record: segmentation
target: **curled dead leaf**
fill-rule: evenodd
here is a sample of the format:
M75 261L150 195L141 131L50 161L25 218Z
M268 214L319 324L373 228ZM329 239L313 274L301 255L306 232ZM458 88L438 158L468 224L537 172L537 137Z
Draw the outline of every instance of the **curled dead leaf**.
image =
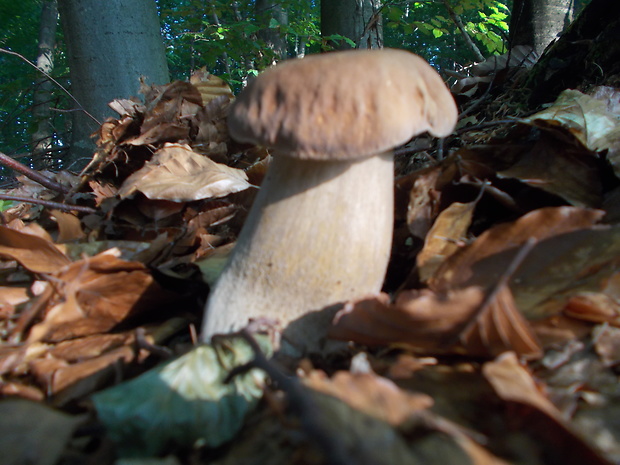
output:
M487 298L480 287L469 287L439 295L429 290L401 292L393 305L386 294L349 303L336 316L329 334L332 338L349 340L368 345L405 345L420 351L434 353L455 353L486 357L493 357L508 350L513 350L523 357L536 358L541 355L541 348L527 322L516 308L509 289L505 286Z
M247 189L250 185L244 172L213 161L192 151L189 146L181 144L165 144L142 169L138 170L125 181L119 192L122 198L128 197L137 191L142 192L147 198L180 202L225 196L232 193Z
M51 242L36 236L18 231L4 226L0 226L0 255L6 256L17 261L28 270L37 273L53 273L71 263L70 259L66 256Z

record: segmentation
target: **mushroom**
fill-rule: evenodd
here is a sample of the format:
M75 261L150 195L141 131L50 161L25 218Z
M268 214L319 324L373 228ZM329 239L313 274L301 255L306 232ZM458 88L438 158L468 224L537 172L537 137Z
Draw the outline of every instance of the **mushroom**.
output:
M288 324L311 312L381 290L390 256L393 227L393 148L424 132L440 137L450 135L456 123L457 111L453 98L438 73L420 57L404 50L385 49L336 52L287 61L263 72L244 89L230 108L228 124L231 137L237 141L266 146L272 151L273 159L227 264L212 291L206 306L202 337L207 342L215 333L227 333L245 326L249 319L264 317ZM303 324L290 324L284 335L303 348L315 335L316 327Z

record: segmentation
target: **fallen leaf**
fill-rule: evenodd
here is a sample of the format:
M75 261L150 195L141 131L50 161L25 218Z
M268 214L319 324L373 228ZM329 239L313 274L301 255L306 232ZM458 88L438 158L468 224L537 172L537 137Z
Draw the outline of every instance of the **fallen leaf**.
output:
M59 230L59 234L57 240L57 242L61 243L75 241L85 238L85 234L82 228L80 220L75 214L70 213L57 210L52 210L51 213L54 218L57 222Z
M544 121L552 125L560 125L565 128L586 147L593 151L600 151L608 149L612 143L620 137L620 127L618 123L618 115L611 114L605 102L572 89L568 89L563 91L552 105L526 119L533 123Z
M535 358L541 356L541 349L528 324L514 305L509 289L503 286L489 301L479 287L469 287L442 295L438 295L429 290L400 292L394 305L390 303L387 295L383 294L377 297L348 303L334 318L334 323L329 332L330 337L352 341L368 345L402 345L433 353L464 353L475 356L492 357L509 350L514 350L524 357Z
M560 413L550 400L544 395L530 373L518 360L515 352L507 352L493 361L485 363L482 369L483 375L492 386L500 398L506 401L515 402L532 406L548 414L553 417L560 418Z
M338 398L355 409L394 426L398 426L406 421L419 411L429 408L434 404L431 397L424 394L407 392L401 389L391 381L372 373L351 373L344 371L339 371L329 378L322 372L314 370L302 379L305 385L315 390Z
M428 170L426 170L418 175L414 182L410 192L409 203L407 210L407 223L411 234L417 237L422 238L426 237L429 230L437 213L439 198L439 194L435 187L437 182L443 171L441 165Z
M530 238L541 240L567 232L590 227L603 217L605 212L575 207L551 207L536 210L525 215L513 222L500 224L485 231L472 243L462 248L447 260L443 262L429 283L432 288L439 289L458 286L472 278L473 272L471 268L473 264L500 252L517 247L525 243ZM487 281L487 284L494 281Z
M17 261L29 271L37 273L53 273L71 263L70 259L57 249L54 244L39 237L14 230L5 226L0 226L0 254L11 258Z
M459 249L461 244L465 243L467 231L471 224L474 210L478 202L461 203L455 202L450 205L438 215L426 236L424 246L421 252L417 255L416 259L420 280L424 282L431 277L445 259Z
M76 262L53 276L57 291L61 293L61 301L48 310L43 320L31 329L28 341L32 342L41 340L56 341L107 331L123 321L165 303L172 296L160 288L144 265L140 263L122 260L107 252Z
M247 177L242 170L231 168L225 165L216 163L206 157L194 153L189 146L177 144L166 144L163 148L156 152L150 162L127 179L119 191L121 198L125 198L138 190L151 199L160 199L180 202L225 196L246 189L251 186L247 181Z
M5 399L0 404L0 450L2 450L2 465L53 465L59 462L62 454L77 427L86 419L82 416L72 416L53 409L42 404L19 399Z
M257 369L247 371L232 378L231 382L225 382L230 370L251 360L254 354L248 343L241 338L231 337L219 344L198 346L181 357L153 369L132 380L95 394L93 400L98 416L123 454L154 455L163 452L173 445L193 447L198 441L211 447L216 447L230 440L240 429L246 414L254 407L262 396L265 379L265 373ZM270 350L266 338L260 338L259 342L264 352L269 354Z
M202 97L203 105L207 105L211 101L221 96L225 96L232 99L233 95L229 85L222 79L208 72L205 67L204 67L194 72L190 78L190 82L198 89Z

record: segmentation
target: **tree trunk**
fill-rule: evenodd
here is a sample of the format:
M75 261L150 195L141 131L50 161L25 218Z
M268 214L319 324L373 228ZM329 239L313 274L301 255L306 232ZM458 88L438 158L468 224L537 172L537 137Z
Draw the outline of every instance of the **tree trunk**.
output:
M510 40L511 46L522 45L531 45L540 57L545 49L570 23L573 18L575 4L575 0L515 0L513 6L510 27Z
M523 95L529 99L530 105L535 106L539 104L553 101L562 90L569 88L587 88L593 85L606 85L617 86L620 81L620 12L620 2L616 0L592 0L555 44L548 49L531 71L523 88Z
M288 25L288 13L277 0L256 0L255 8L256 14L256 18L262 29L258 31L258 38L263 40L275 53L277 60L286 58L287 54L287 42L286 35L280 32L280 27L270 27L273 19L280 25Z
M42 75L36 79L32 110L34 131L31 137L31 146L33 159L39 159L42 163L36 168L49 168L54 164L49 151L52 145L51 105L52 95L52 84L46 76ZM37 68L50 75L54 67L54 58L53 54L58 21L58 9L57 0L47 0L43 2L39 30L38 54L36 61Z
M344 36L355 43L355 48L381 48L383 44L383 37L382 22L380 12L380 0L321 0L321 34L325 38L335 35ZM338 50L352 49L352 45L344 41L328 40L328 45Z
M98 0L60 0L59 5L67 45L71 76L71 89L74 96L86 111L100 121L114 114L106 105L115 98L129 98L138 94L140 76L144 76L147 83L164 84L169 80L165 51L160 32L160 25L154 0L109 0L105 2ZM73 160L85 158L84 163L92 156L94 145L90 136L97 128L97 124L82 111L76 111L74 115L71 154Z

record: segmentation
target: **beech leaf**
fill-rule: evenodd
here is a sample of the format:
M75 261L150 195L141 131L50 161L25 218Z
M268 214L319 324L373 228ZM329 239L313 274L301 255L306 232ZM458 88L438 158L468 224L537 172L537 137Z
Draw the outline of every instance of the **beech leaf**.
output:
M142 168L126 179L119 192L122 199L138 191L142 192L148 198L181 202L220 197L247 189L250 185L244 172L213 161L192 151L189 146L181 144L167 144L154 154L152 159Z

